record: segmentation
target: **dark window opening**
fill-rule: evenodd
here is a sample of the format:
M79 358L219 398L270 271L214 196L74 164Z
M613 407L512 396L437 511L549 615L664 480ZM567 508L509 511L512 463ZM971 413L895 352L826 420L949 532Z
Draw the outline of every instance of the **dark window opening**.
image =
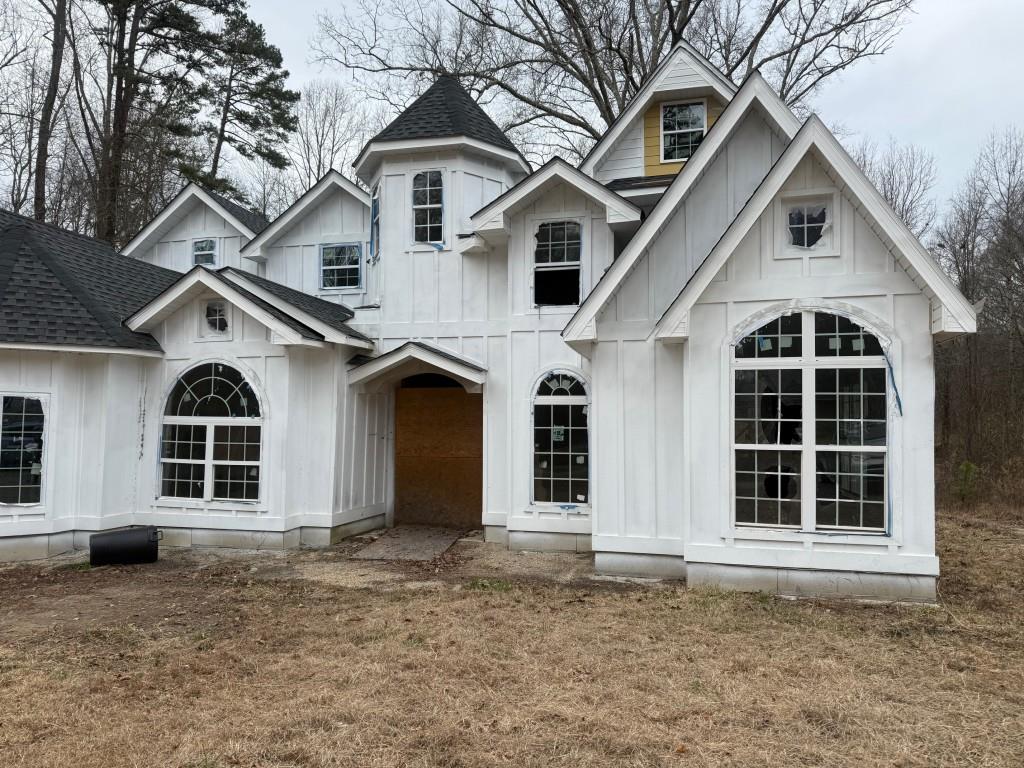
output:
M579 267L571 268L538 270L535 274L535 305L540 306L561 306L578 305L580 290L580 274Z
M401 380L401 388L457 388L461 386L458 382L442 374L432 373L424 373L407 377Z

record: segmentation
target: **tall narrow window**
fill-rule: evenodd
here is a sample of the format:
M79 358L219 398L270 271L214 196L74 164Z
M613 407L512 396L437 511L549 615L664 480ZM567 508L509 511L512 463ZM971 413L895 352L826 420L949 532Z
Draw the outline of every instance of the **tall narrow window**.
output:
M379 182L374 188L371 195L370 226L370 235L369 258L374 262L379 258L381 245L380 242L380 222L381 212L380 208L381 198L381 190Z
M161 497L210 501L257 501L260 496L260 485L262 422L259 403L251 387L238 370L223 363L205 363L189 370L178 379L167 401L162 429L161 450Z
M357 289L361 287L362 283L361 257L362 247L359 243L321 245L321 289Z
M217 252L217 241L213 238L205 238L192 241L192 251L193 265L204 265L211 266L216 264Z
M43 445L45 418L42 399L35 397L8 394L0 396L0 504L38 504L41 500Z
M413 180L413 196L412 203L414 222L414 242L443 244L443 184L441 171L423 171L415 174Z
M740 526L786 527L805 530L883 532L887 529L886 501L887 403L887 365L879 339L846 317L823 312L799 311L770 321L739 341L735 346L733 381L733 442L735 481L735 523Z
M702 140L706 130L706 111L704 102L693 102L695 103L663 104L661 110L661 118L662 162L674 162L689 159Z
M588 417L589 403L585 387L578 378L563 372L552 372L540 383L534 399L533 408L534 446L533 499L535 503L549 503L563 505L589 505L589 446Z
M567 306L578 305L580 300L581 252L581 224L577 221L542 222L538 227L536 236L534 282L534 302L536 306Z

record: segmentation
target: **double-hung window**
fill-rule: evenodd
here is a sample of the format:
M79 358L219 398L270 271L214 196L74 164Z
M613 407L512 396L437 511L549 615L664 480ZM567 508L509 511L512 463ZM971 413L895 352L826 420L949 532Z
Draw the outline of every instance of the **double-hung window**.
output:
M706 107L704 101L699 102L663 104L661 108L661 136L662 162L677 162L689 159L705 136L706 129Z
M178 379L168 399L162 426L160 496L167 498L203 501L259 501L262 443L262 423L260 405L251 387L239 371L223 363L204 363L189 370Z
M213 238L204 238L192 240L192 259L193 265L201 265L212 266L216 264L217 256L217 240Z
M5 394L0 397L0 504L39 504L41 500L44 431L45 419L43 400L39 397L10 394Z
M542 222L537 228L534 261L534 305L539 306L567 306L578 305L580 300L581 266L581 226L579 221Z
M440 244L444 242L443 233L443 181L442 172L438 170L416 172L413 178L412 199L414 238L415 243Z
M320 249L321 261L321 289L348 289L355 290L362 287L362 247L360 243L335 244L322 245Z
M787 528L810 531L884 532L888 530L887 487L888 401L888 367L879 339L846 317L818 311L799 311L773 319L739 341L735 346L733 364L733 404L734 520L736 525Z

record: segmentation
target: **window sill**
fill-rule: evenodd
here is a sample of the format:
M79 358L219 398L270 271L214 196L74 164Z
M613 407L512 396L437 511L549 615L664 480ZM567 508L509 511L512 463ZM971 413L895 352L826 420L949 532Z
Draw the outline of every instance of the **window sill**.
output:
M776 254L776 260L792 260L803 259L804 257L813 258L834 258L840 256L839 249L831 246L819 249L813 248L800 248L792 246L786 246Z
M533 502L524 509L524 512L531 514L565 515L573 517L588 517L591 513L591 506L588 504L564 504L545 502Z
M435 245L426 243L411 243L408 247L406 253L425 253L434 252L432 253L449 252L452 250L451 246L446 243L441 243L435 244L441 247L435 247Z
M334 288L326 288L322 287L318 290L319 295L353 295L365 293L364 287L358 286L360 287Z
M845 531L807 531L769 527L737 527L732 528L728 534L722 537L748 541L769 541L798 543L817 542L886 545L896 542L890 533L882 531L861 532Z
M209 501L185 499L177 499L169 497L158 497L152 504L152 508L167 509L181 509L210 510L231 512L235 511L258 512L267 512L267 507L257 501L250 502L244 501Z

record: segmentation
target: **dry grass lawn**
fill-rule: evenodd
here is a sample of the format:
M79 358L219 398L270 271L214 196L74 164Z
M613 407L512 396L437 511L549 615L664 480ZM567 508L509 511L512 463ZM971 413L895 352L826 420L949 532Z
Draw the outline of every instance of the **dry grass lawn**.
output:
M89 569L74 565L27 565L0 569L0 766L167 766L197 768L312 766L1019 766L1024 765L1024 518L1018 513L977 510L941 516L942 596L939 608L798 601L752 595L595 581L585 577L586 560L567 556L498 554L482 543L462 542L442 562L420 569L348 561L344 550L230 557L179 552L150 567ZM578 574L574 578L548 579L531 569Z

